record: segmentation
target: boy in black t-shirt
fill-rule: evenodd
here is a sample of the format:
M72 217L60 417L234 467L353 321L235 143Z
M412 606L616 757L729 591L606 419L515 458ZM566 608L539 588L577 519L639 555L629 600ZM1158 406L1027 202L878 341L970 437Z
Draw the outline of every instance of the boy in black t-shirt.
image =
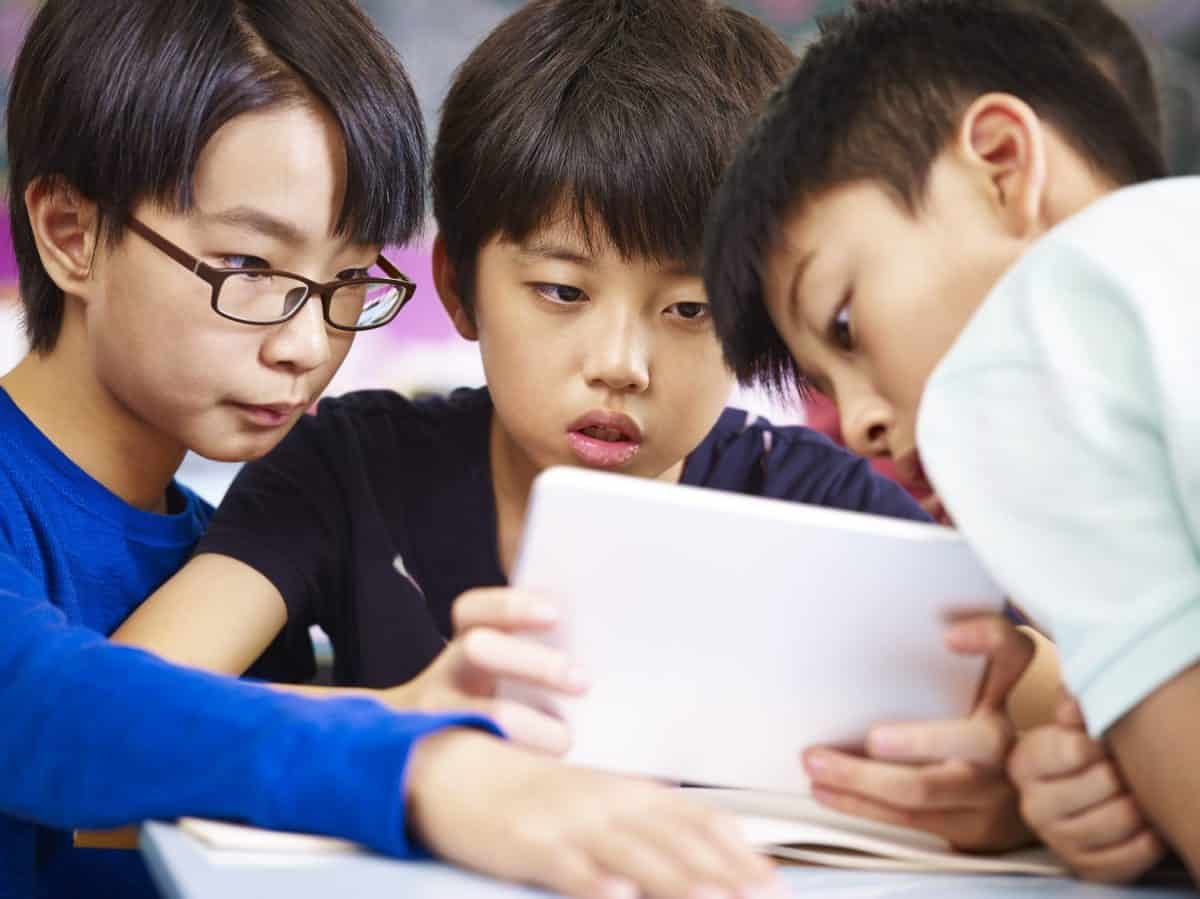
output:
M366 391L323 402L275 451L239 474L194 561L150 600L117 636L204 667L241 673L285 626L293 637L318 623L334 641L336 683L383 690L382 699L397 706L486 708L518 742L560 752L569 740L560 721L489 696L496 675L520 676L560 690L582 687L562 656L503 632L530 621L525 598L515 591L477 593L454 605L464 590L503 587L519 535L532 478L551 464L571 464L916 519L923 513L897 486L872 474L865 462L803 428L775 428L723 407L733 385L713 332L697 263L704 210L740 134L761 101L795 60L771 29L738 11L698 0L596 4L579 0L542 0L527 5L499 26L464 63L447 98L435 152L433 183L439 233L434 250L438 291L460 334L480 342L489 388L415 403L389 391ZM455 633L453 610L461 622L486 625L443 648ZM505 608L501 622L477 609Z

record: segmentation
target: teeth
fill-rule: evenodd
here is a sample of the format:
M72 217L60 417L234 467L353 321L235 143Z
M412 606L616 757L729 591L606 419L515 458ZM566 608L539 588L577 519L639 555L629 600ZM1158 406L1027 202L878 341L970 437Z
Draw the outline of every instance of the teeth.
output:
M583 429L582 433L594 439L602 440L608 442L618 442L625 439L625 435L621 432L615 429L596 426Z

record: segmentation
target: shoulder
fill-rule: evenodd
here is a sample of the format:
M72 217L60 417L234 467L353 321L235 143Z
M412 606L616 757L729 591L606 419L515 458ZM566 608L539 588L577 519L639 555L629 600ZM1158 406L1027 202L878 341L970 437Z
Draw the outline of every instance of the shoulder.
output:
M839 446L824 435L804 426L780 426L740 410L727 408L708 437L689 458L685 471L686 483L788 500L925 520L923 511L897 484L874 472L864 459Z
M994 293L1003 295L1010 304L1023 305L1027 316L1035 313L1035 305L1049 307L1052 313L1087 317L1099 307L1124 307L1136 317L1178 307L1177 291L1182 287L1193 291L1200 276L1200 254L1194 253L1194 232L1200 221L1200 176L1162 180L1120 189L1100 199L1053 228L1037 241L999 282Z
M355 433L365 435L385 434L407 441L433 439L491 415L491 398L485 388L457 390L450 394L409 398L390 390L363 390L321 400L315 413L302 420L301 425L309 432Z
M930 377L927 397L954 386L1024 369L1048 382L1107 390L1129 387L1152 392L1156 381L1173 379L1179 348L1200 339L1200 305L1190 301L1200 283L1200 255L1194 251L1191 222L1200 222L1200 178L1174 178L1123 189L1098 201L1048 232L999 280Z

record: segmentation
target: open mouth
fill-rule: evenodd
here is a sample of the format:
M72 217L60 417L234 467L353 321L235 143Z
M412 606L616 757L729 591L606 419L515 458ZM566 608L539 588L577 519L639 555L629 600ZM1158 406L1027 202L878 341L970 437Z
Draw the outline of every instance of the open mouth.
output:
M614 428L597 426L584 428L577 432L596 440L613 443L617 442L628 441L629 437L624 432Z
M642 435L637 423L627 416L603 410L590 413L575 422L568 431L567 438L568 446L579 462L587 466L605 469L616 469L628 464L640 451L642 444Z

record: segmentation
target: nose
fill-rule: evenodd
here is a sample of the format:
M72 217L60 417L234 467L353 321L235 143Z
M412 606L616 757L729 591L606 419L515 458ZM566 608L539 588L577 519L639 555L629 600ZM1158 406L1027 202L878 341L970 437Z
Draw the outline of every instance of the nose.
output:
M894 413L889 403L874 392L861 386L850 392L838 391L838 404L843 436L848 447L857 454L868 457L884 456L889 454L889 438L894 422Z
M640 393L648 389L650 376L647 337L635 314L626 313L597 319L598 327L590 333L584 364L584 377L588 384L616 391Z
M298 373L311 371L327 363L331 357L330 341L319 296L310 296L296 314L285 322L270 329L262 348L263 359L269 366L286 368Z

